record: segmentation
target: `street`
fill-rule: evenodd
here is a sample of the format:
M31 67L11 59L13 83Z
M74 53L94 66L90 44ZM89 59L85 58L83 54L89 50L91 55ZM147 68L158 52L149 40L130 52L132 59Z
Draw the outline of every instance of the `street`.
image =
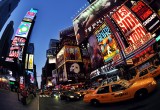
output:
M72 110L111 110L159 110L160 108L160 94L159 96L160 90L160 79L157 80L158 84L158 88L151 94L146 98L140 101L131 100L117 103L109 104L102 104L98 106L93 106L89 104L85 103L81 100L77 101L72 101L68 102L64 100L59 100L61 99L51 97L47 95L39 95L26 105L24 105L20 102L19 102L17 98L17 94L15 92L11 92L7 90L4 90L0 89L0 105L1 109L0 110L65 110L63 109Z

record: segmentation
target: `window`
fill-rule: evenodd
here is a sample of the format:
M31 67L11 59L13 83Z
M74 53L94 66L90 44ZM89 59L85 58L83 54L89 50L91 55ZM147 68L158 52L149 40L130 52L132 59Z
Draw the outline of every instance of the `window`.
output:
M158 69L154 66L152 66L148 68L149 72L151 72L155 70L156 69Z
M109 91L109 86L107 86L99 88L99 91L98 89L97 94L102 94L110 92Z
M111 86L112 92L114 92L126 89L126 88L119 84L114 84Z
M148 73L147 69L144 70L140 72L140 77L146 75Z

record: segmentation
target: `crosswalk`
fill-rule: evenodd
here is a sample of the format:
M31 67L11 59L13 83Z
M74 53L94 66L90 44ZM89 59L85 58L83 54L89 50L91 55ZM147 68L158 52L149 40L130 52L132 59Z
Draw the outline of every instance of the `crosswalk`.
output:
M39 97L52 97L49 95L39 95Z

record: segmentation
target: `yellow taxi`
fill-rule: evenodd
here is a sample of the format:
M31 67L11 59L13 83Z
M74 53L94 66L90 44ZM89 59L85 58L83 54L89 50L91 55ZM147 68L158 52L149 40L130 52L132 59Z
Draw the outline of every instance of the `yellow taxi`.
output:
M154 78L150 77L142 80L138 80L133 83L130 82L126 80L119 80L119 81L107 84L108 85L98 87L93 93L87 94L84 96L83 101L87 103L92 103L90 104L96 105L100 103L110 103L122 101L135 98L138 99L144 98L145 97L150 93L156 89L157 84Z
M95 91L94 89L89 89L85 90L81 90L74 93L81 94L82 97L84 97L84 95L91 93Z
M148 67L136 72L135 76L133 75L131 79L128 81L133 82L139 79L142 79L150 77L156 77L160 75L160 66L156 67L158 66L151 65L149 66Z

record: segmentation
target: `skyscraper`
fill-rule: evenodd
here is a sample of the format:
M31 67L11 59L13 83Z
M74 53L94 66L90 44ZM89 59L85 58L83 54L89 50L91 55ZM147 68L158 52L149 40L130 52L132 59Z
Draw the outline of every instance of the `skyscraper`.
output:
M10 16L10 15L17 6L20 0L0 0L0 32L6 22Z

